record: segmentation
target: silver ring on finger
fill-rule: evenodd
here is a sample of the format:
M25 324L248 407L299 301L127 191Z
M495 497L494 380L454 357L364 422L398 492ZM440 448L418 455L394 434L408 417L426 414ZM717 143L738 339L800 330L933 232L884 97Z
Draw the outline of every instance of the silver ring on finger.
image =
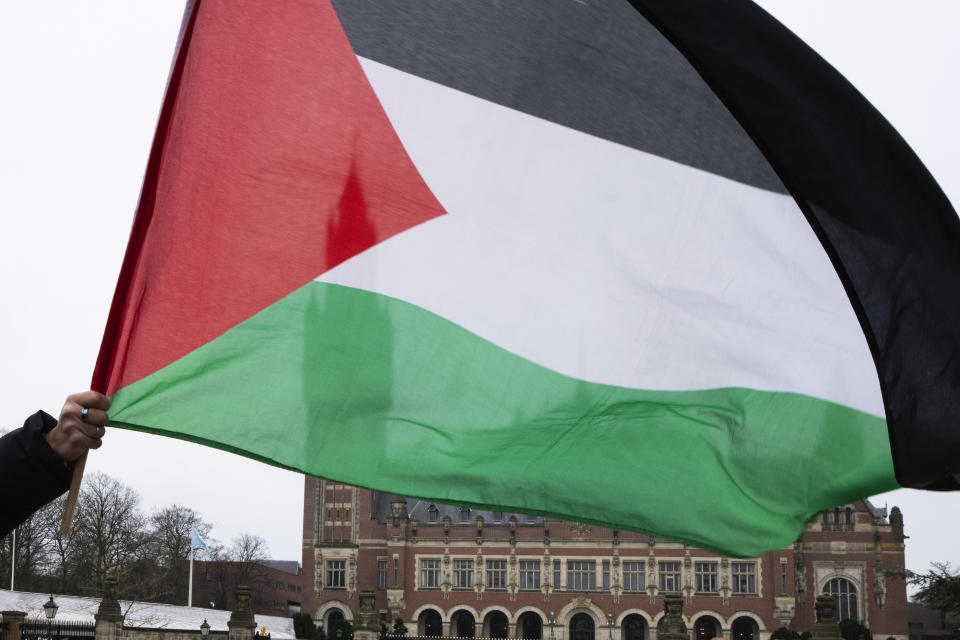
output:
M86 407L82 407L80 414L82 422L86 422L87 420L88 413L89 409Z

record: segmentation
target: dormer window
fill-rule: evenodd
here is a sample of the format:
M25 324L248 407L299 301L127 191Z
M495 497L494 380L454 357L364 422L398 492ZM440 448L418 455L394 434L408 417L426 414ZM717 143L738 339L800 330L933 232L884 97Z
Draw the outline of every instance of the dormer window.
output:
M432 503L428 509L428 522L437 522L439 519L439 510L437 506Z
M460 510L460 522L465 523L470 522L470 509L463 506Z

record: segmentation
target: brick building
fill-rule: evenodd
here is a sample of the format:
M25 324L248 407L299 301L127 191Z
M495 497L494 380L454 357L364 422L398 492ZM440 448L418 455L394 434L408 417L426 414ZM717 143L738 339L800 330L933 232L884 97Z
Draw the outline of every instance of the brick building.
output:
M255 614L286 617L300 611L303 581L299 562L268 560L248 562L220 561L199 561L195 562L194 579L194 605L202 607L230 610L236 605L236 588L238 584L246 584L250 590L250 605Z
M950 617L939 611L931 609L918 602L911 602L907 604L908 618L909 640L948 640L952 638L960 637L960 618Z
M904 569L902 516L896 506L888 516L865 500L842 506L810 521L795 545L752 558L731 558L646 535L527 515L475 510L405 498L308 477L305 486L302 608L328 629L341 617L352 621L358 612L360 589L376 588L376 606L383 621L402 618L411 635L576 640L655 640L665 592L678 591L684 596L684 617L693 640L765 640L780 625L800 632L813 629L815 595L825 591L835 594L841 617L862 620L877 638L907 640L905 581L884 573Z

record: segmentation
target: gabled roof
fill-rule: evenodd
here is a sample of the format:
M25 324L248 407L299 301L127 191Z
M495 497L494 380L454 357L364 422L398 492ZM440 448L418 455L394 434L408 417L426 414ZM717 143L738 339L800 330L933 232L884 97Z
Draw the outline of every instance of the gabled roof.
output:
M407 511L411 519L415 519L422 524L442 523L444 517L449 517L453 525L474 525L477 516L482 516L486 524L507 524L511 517L515 517L519 525L543 525L543 517L511 512L500 512L470 508L438 502L420 500L415 498L407 498ZM389 515L392 494L379 492L375 492L374 499L375 511L380 522L385 522ZM431 506L436 507L436 518L431 517Z

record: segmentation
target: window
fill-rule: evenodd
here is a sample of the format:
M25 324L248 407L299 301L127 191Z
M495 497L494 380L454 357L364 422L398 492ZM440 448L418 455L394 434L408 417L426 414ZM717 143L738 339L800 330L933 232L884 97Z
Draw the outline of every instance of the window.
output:
M756 593L755 566L754 562L731 562L732 585L734 593L752 594Z
M428 510L428 522L434 523L439 520L439 510L436 505L431 504Z
M345 588L345 570L346 560L326 560L327 571L326 586L329 588Z
M394 584L394 588L399 586L399 557L395 555L393 559Z
M717 593L717 585L718 563L714 561L697 561L695 564L695 577L696 591L699 593Z
M786 594L787 592L787 558L781 558L780 561L781 590L781 593Z
M560 589L561 585L561 560L553 560L553 585L555 589Z
M567 560L567 587L569 590L582 591L592 591L596 589L596 562L591 560Z
M541 565L539 560L521 560L519 563L519 589L524 590L538 590L540 587L540 579Z
M681 588L681 562L677 561L662 561L658 563L659 579L659 587L661 591L679 591Z
M488 559L486 562L486 587L492 589L505 589L507 586L507 579L506 575L507 561L504 559Z
M461 523L468 523L470 520L470 508L460 508L459 513Z
M465 589L472 588L474 584L474 561L471 559L455 559L453 562L453 587L457 589Z
M623 571L623 587L625 591L632 592L639 592L645 590L645 563L641 561L625 561L622 563Z
M493 517L493 521L499 523L499 522L503 522L504 513L502 512L496 511L492 513Z
M387 561L384 559L378 559L377 564L377 589L383 590L387 588Z
M846 530L854 530L854 523L853 512L850 507L846 507L845 512L845 526Z
M602 562L602 589L610 589L610 563L607 559Z
M440 580L440 559L433 558L431 559L420 559L420 587L426 589L432 589L439 588Z
M858 612L857 592L856 588L852 582L844 578L835 578L828 581L824 588L824 592L833 596L837 609L837 615L840 620L858 620Z

